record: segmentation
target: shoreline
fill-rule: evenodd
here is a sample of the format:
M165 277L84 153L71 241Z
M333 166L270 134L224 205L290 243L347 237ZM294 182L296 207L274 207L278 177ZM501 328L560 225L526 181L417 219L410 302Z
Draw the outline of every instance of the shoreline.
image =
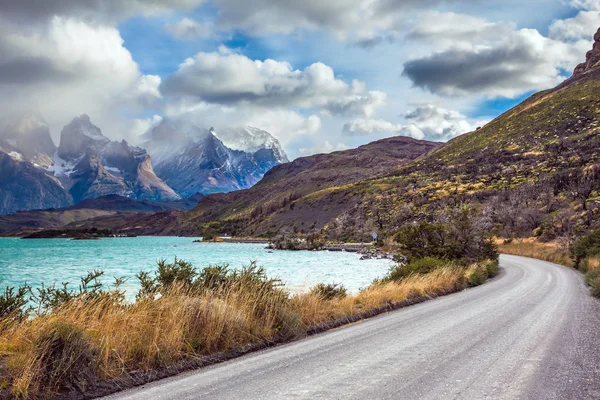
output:
M60 399L71 399L83 400L100 398L154 382L190 372L199 370L264 350L282 346L304 340L316 335L324 333L356 323L362 322L378 316L464 291L472 288L468 287L461 289L457 288L447 289L428 295L415 297L396 302L386 304L382 306L365 310L356 314L346 316L333 320L308 327L305 336L290 339L279 336L259 341L227 351L184 360L169 366L148 371L135 371L127 375L105 381L98 382L93 391L81 393L69 393L56 397ZM504 269L500 267L497 275L487 279L484 284L494 281L502 277L505 273Z

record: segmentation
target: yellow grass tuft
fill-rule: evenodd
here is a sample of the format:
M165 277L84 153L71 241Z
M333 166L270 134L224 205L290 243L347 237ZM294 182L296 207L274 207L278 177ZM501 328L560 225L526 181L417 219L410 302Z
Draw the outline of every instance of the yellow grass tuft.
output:
M264 288L244 282L213 290L196 290L174 287L157 299L139 300L132 304L125 303L117 293L104 293L99 296L81 296L49 313L22 321L2 321L0 328L0 355L3 365L0 371L2 381L7 382L13 395L24 398L47 397L59 391L75 389L82 390L98 381L119 377L136 370L150 370L171 365L183 360L226 351L263 340L290 339L305 335L311 327L359 314L417 297L434 297L464 289L468 284L468 277L483 267L477 266L466 268L451 265L437 269L427 275L412 275L399 282L377 283L355 295L326 299L314 292L290 296L286 291L278 288ZM52 370L53 365L62 365L60 372Z

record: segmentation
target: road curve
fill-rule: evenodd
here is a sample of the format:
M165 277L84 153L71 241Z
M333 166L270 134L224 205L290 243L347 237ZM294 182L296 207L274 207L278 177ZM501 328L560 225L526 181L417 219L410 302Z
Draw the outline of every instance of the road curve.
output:
M600 302L590 296L579 274L564 267L531 259L502 255L503 274L486 285L379 316L366 321L289 344L259 352L197 371L184 374L113 395L111 399L465 399L600 399Z

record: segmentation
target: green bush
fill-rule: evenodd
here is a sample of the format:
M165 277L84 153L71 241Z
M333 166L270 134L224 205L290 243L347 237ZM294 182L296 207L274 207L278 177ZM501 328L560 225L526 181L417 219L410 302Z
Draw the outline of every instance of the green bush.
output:
M245 266L240 269L230 269L228 265L220 265L209 266L199 271L190 263L176 258L173 263L168 263L164 260L158 261L158 267L154 274L142 271L137 274L141 287L137 295L137 299L153 299L158 295L164 295L170 292L173 288L200 291L208 290L213 291L222 290L234 287L244 286L260 290L272 291L280 288L282 284L280 280L268 278L266 272L263 267L257 266L256 262L251 262L250 266Z
M400 281L405 278L414 274L427 274L437 269L448 265L448 262L439 258L431 257L426 257L422 258L414 259L407 264L398 264L392 267L387 275L382 281Z
M579 268L583 260L586 258L600 255L600 229L591 232L585 236L578 239L575 243L570 249L572 258L575 264L575 268Z
M31 308L27 306L28 302L28 296L31 290L29 286L26 285L20 288L6 287L4 293L0 294L0 320L8 319L15 320L22 320L27 318L31 312Z
M585 277L586 283L590 286L591 292L592 295L600 298L600 269L596 269L587 273Z
M347 289L343 285L339 284L331 283L333 284L327 284L319 283L310 290L310 293L317 295L325 300L332 300L336 298L345 298L347 295Z
M489 279L490 278L497 276L499 273L499 263L496 261L491 261L486 264L486 268Z
M422 221L404 225L394 236L395 241L399 244L400 252L410 260L428 257L450 260L462 260L465 264L486 259L498 260L498 249L491 237L485 223L477 222L481 217L477 210L461 207L459 208L445 211L439 218L442 222L434 222Z
M487 268L477 268L475 271L470 274L468 278L469 284L470 286L474 287L479 286L486 282L488 278L489 277Z

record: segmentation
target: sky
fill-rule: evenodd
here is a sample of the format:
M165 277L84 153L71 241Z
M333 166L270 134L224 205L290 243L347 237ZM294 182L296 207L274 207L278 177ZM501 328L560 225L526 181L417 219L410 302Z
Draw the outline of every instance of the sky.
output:
M249 125L266 130L279 139L290 158L350 148L382 138L400 135L442 142L481 126L535 92L552 87L569 77L577 64L584 61L600 23L600 0L274 0L0 0L0 118L31 111L42 113L57 142L63 126L76 116L86 113L108 138L139 144L141 135L164 117L186 119L208 130Z

